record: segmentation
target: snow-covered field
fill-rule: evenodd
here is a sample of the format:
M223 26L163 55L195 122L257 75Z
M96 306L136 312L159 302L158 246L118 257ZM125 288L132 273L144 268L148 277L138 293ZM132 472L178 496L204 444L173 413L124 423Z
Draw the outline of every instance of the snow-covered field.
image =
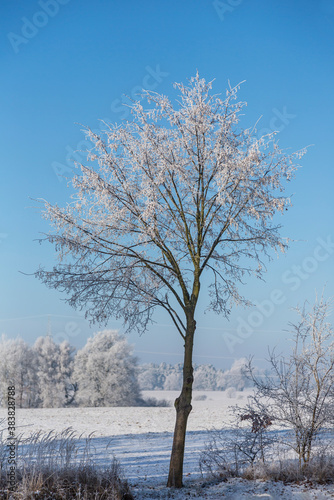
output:
M247 403L247 397L252 393L250 389L241 392L226 391L222 392L194 392L193 410L189 418L185 457L184 476L185 488L180 491L171 492L165 485L168 470L175 416L174 407L135 408L114 407L108 408L32 409L18 409L16 414L17 432L26 436L37 431L47 432L51 430L59 432L71 426L82 438L94 432L92 453L97 464L106 465L114 453L123 467L124 475L128 479L136 499L165 499L169 498L182 499L186 498L211 499L227 498L232 499L317 499L334 498L334 488L328 486L311 489L307 486L285 486L279 483L258 481L234 480L218 484L212 484L200 475L199 464L199 456L210 436L210 430L227 427L232 423L228 418L228 407L237 404L241 406ZM171 391L146 391L143 396L174 401L178 393ZM0 409L0 419L6 417L6 409ZM196 400L200 396L206 396L206 400Z

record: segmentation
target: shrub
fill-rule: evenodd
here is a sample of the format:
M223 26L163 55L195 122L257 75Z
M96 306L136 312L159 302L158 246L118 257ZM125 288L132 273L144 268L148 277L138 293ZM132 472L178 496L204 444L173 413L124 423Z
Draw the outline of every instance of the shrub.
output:
M273 443L275 438L270 436L267 429L272 423L269 417L265 412L259 413L250 405L247 405L244 409L234 407L230 409L235 423L235 428L228 430L217 430L212 432L210 440L200 458L200 467L202 472L208 472L216 478L223 479L244 474L246 470L252 469L258 461L265 463L265 453L269 447Z

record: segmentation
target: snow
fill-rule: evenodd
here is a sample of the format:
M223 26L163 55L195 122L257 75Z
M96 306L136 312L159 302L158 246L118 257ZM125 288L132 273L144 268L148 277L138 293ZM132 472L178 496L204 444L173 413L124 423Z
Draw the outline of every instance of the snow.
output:
M200 454L209 438L210 430L227 427L233 423L227 417L227 408L236 404L240 406L245 405L252 390L248 389L242 392L220 391L207 392L203 391L194 392L193 407L189 419L184 466L184 479L185 487L180 491L171 491L165 487L168 470L175 418L175 411L173 407L141 407L18 409L16 414L17 432L26 436L37 431L47 432L51 430L59 432L71 426L83 438L94 432L92 443L95 463L99 465L107 465L113 454L118 458L136 499L162 499L173 498L179 500L186 498L209 499L227 498L232 499L321 499L334 498L334 489L330 486L320 486L311 489L305 485L285 485L268 481L249 481L241 479L234 479L217 484L201 476L198 463ZM144 391L144 396L173 401L178 394L174 391ZM6 408L1 408L0 419L6 418ZM196 400L200 396L206 396L206 400Z

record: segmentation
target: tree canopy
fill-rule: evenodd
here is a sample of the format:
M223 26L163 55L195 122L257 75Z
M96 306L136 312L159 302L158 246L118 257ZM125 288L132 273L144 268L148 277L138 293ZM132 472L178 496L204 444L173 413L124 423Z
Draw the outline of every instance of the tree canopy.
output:
M132 121L121 125L105 124L105 132L99 136L87 127L84 132L92 145L88 152L88 164L77 164L81 171L73 178L74 200L64 208L46 203L45 217L54 225L56 232L46 236L55 245L61 262L51 272L40 268L36 275L49 286L65 291L72 306L86 308L88 318L103 323L110 317L123 318L128 329L145 330L157 304L167 310L181 335L185 335L186 326L182 316L205 269L212 273L209 307L218 313L228 314L232 301L248 303L238 292L237 285L246 273L261 276L265 268L260 254L286 249L286 242L279 235L279 226L272 220L275 213L284 211L290 204L289 198L283 195L284 181L290 179L296 167L293 160L304 152L285 155L274 141L274 133L257 139L255 130L239 128L240 113L245 103L237 101L237 87L227 89L225 98L210 94L212 82L208 83L198 75L190 79L189 86L174 84L180 93L176 108L167 97L151 91L143 91L142 100L131 105ZM143 108L145 99L149 107Z

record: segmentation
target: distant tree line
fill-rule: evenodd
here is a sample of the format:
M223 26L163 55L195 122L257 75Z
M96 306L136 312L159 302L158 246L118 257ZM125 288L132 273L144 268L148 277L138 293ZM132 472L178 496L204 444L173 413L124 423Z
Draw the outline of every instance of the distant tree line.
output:
M244 371L247 361L244 357L233 362L231 369L224 371L216 368L212 365L194 365L194 379L193 390L205 390L222 391L232 387L241 391L246 388L252 386L252 382L245 376ZM182 373L183 367L182 363L174 365L164 363L158 364L151 363L138 366L138 380L141 390L179 390L182 384Z
M132 348L125 337L112 330L104 330L89 338L85 346L76 352L75 348L65 341L60 344L55 343L51 335L38 338L32 347L21 338L9 339L3 335L0 341L0 391L1 405L5 406L8 386L14 385L16 392L16 405L20 408L41 408L76 406L133 406L146 404L141 395L141 390L179 390L182 383L182 364L171 365L167 363L138 365L138 360L132 353ZM243 369L246 363L245 359L235 360L230 370L225 371L219 370L211 365L194 365L194 390L224 390L231 387L242 390L250 385L250 381L244 376Z

